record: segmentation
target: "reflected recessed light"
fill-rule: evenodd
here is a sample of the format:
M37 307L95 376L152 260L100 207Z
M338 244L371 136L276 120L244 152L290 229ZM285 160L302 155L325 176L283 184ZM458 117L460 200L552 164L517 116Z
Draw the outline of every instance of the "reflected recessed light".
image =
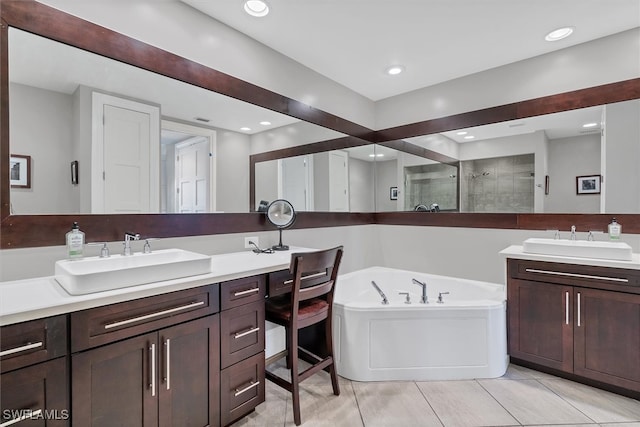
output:
M267 126L271 125L271 122L267 121L262 121L261 120L260 125Z
M598 123L593 122L591 123L587 123L582 126L584 128L590 128L598 126Z
M251 131L251 128L247 127L241 127L240 130L243 131Z
M468 135L463 138L465 139L473 139L476 137L472 135Z
M369 157L373 158L376 157L382 157L385 155L381 153L375 154L371 153L373 154L369 154Z
M547 41L557 41L563 39L567 37L573 33L574 29L573 27L564 27L552 31L548 33L545 37L546 42Z
M395 65L391 66L386 69L386 73L389 75L397 75L403 72L404 71L404 67L400 65Z
M257 17L262 17L266 16L269 12L269 8L266 2L261 0L247 0L244 4L244 8L245 12L252 16Z
M466 131L460 131L455 134L459 136L465 135L469 132Z

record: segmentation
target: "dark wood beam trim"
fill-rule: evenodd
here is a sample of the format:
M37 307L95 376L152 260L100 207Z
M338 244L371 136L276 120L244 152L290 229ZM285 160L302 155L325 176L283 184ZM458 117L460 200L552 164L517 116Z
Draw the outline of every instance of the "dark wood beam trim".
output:
M506 229L518 228L517 214L505 213L506 214L494 213L489 213L480 215L472 213L457 213L441 212L437 213L429 212L381 212L375 214L375 223L389 225L426 226L449 227L487 228Z
M9 96L8 61L2 60L0 62L0 159L9 159L10 152L9 137ZM0 165L0 177L5 177L5 179L0 179L0 219L7 218L10 214L10 198L9 163L1 160ZM8 26L3 19L0 25L0 58L8 58Z
M433 160L438 162L455 166L459 166L459 160L434 151L416 145L403 140L396 140L379 143L380 145L400 151L418 156Z

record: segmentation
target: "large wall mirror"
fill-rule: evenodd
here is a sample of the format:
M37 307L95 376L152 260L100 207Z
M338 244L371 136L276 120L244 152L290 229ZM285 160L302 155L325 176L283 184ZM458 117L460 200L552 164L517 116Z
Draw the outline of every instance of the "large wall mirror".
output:
M620 205L629 199L629 184L639 182L637 175L614 181L610 175L618 168L621 175L631 174L624 148L615 148L613 140L639 144L624 126L613 126L614 121L637 124L637 104L622 102L640 98L640 79L632 80L373 132L362 126L153 47L31 0L0 2L3 24L0 46L0 134L1 248L59 245L71 221L79 219L91 232L88 241L121 239L123 232L135 227L153 238L267 230L263 216L252 212L259 202L290 193L302 210L295 227L382 223L431 224L421 212L403 214L420 206L439 206L438 225L546 229L564 225L560 212L632 214L637 224L638 204ZM116 167L110 173L95 166L109 156L103 145L94 150L95 116L81 105L111 105L114 97L125 111L132 101L148 109L135 120L114 113L115 118L130 125L110 136L120 141L145 128L156 129L159 141L165 128L165 144L138 147L111 161ZM620 134L591 132L557 139L540 129L519 135L494 134L482 138L476 126L607 104L588 111ZM177 203L180 165L171 159L184 146L183 156L203 160L210 166L202 186L197 175L181 191L210 198L205 206ZM598 196L574 196L577 200L596 202L569 209L563 195L553 202L554 191L571 193L569 182L581 175L605 176ZM133 184L141 174L153 184L149 204L140 208ZM128 190L125 206L109 207L107 200L112 177L115 191ZM587 214L570 220L589 224L607 224L606 219ZM476 141L458 144L455 132L476 132ZM295 144L305 144L304 157L292 158L292 141L285 138L295 138ZM301 187L291 186L285 176L298 176L307 167ZM129 161L152 146L149 163ZM271 122L272 131L255 133L257 120ZM502 203L507 180L519 193ZM528 126L517 121L503 124L512 130ZM516 148L533 139L534 150ZM145 124L155 113L158 126ZM202 152L190 149L204 139ZM494 188L493 200L480 198ZM33 180L23 184L27 171ZM629 233L639 231L624 224ZM200 166L197 160L185 165ZM59 60L45 65L45 59ZM36 53L42 47L47 54ZM91 65L83 65L87 56Z

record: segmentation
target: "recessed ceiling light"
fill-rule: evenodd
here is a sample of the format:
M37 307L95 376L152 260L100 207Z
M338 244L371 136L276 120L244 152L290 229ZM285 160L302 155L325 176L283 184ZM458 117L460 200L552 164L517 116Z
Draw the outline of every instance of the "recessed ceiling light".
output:
M260 125L267 126L271 125L271 122L267 121L262 121L261 120Z
M371 153L373 154L369 154L369 157L373 158L376 157L382 157L385 155L381 153L375 154Z
M391 66L386 69L386 73L389 75L397 75L403 72L404 71L404 67L400 65L395 65Z
M591 123L587 123L582 126L584 128L590 128L598 126L598 123L593 122Z
M473 139L476 137L472 135L468 135L463 138L465 139L469 139L467 140L471 139Z
M251 131L251 128L244 126L246 127L241 127L240 130L243 131Z
M261 0L247 0L244 4L244 8L245 12L252 16L257 17L262 17L266 16L269 12L269 8L266 2Z
M573 33L574 29L573 27L564 27L552 31L548 33L545 37L546 42L547 41L557 41L563 39L567 37Z
M460 131L455 134L459 136L465 135L469 132L466 131Z

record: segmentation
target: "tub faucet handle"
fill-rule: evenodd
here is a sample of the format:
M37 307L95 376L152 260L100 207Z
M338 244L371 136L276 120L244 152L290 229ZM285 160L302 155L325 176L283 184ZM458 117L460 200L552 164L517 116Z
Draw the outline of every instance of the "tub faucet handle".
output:
M447 295L451 293L449 292L440 292L438 296L438 298L437 302L441 304L444 303L442 296L443 295Z
M410 293L408 292L399 292L399 295L406 295L405 304L411 304L410 295Z

